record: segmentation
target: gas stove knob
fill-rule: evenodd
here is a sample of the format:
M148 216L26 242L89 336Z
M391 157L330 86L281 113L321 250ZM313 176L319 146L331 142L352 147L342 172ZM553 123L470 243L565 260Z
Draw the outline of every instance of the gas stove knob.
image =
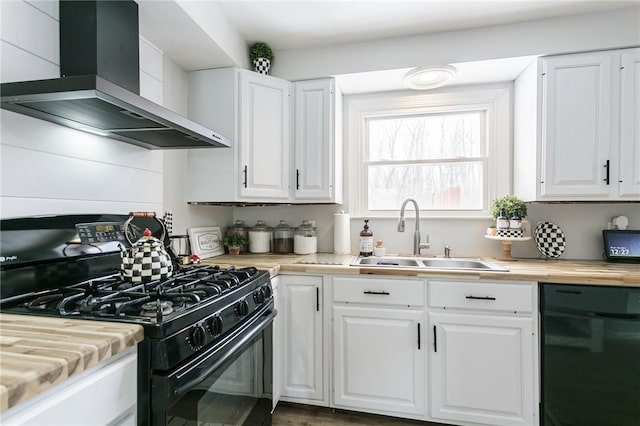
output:
M263 293L264 297L265 300L270 298L272 294L272 292L271 288L267 285L265 285L259 290Z
M264 289L258 289L258 290L254 292L253 296L254 300L258 305L264 303L265 297L263 290Z
M207 328L210 334L214 336L215 337L219 336L222 332L223 330L223 322L221 317L218 313L211 318L207 321Z
M238 317L242 317L248 315L249 311L249 307L248 303L244 300L241 301L236 303L234 310L236 314Z
M193 350L197 350L201 348L205 345L206 341L206 332L205 328L201 325L196 325L190 332L187 341Z

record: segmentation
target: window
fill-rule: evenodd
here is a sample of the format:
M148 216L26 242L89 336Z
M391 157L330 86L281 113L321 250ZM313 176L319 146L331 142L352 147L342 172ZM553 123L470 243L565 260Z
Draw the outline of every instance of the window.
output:
M414 198L428 216L451 216L472 217L487 216L490 200L510 190L510 151L508 143L510 133L509 90L504 86L500 89L400 96L396 94L376 97L367 96L347 99L347 116L349 151L349 175L350 210L357 215L379 217L395 215L406 198Z

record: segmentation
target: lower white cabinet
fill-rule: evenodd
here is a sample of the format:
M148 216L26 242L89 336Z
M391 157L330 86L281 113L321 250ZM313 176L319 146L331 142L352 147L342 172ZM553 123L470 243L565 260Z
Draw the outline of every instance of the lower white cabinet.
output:
M462 424L470 422L493 425L538 425L537 406L537 356L534 288L534 283L466 281L429 281L429 340L430 362L429 377L430 415L433 420Z
M282 300L282 308L281 317L284 327L284 336L282 348L283 367L281 399L308 404L328 406L328 346L325 342L324 327L323 278L319 276L281 275L279 285L279 296Z
M404 417L408 414L423 415L425 407L424 376L426 363L423 332L423 311L412 309L393 309L374 307L334 306L333 320L334 324L333 338L334 346L333 370L334 378L334 402L336 407L341 407L375 412L396 413Z
M533 378L532 319L487 315L457 314L443 314L431 313L428 318L432 333L430 380L431 416L436 419L465 421L496 425L529 425L533 423Z
M2 413L0 420L1 425L66 426L104 425L123 426L136 425L137 393L137 347L134 347L52 388Z
M422 419L425 413L426 400L425 391L425 374L427 362L424 331L424 280L381 277L333 277L333 402L336 407L404 417Z

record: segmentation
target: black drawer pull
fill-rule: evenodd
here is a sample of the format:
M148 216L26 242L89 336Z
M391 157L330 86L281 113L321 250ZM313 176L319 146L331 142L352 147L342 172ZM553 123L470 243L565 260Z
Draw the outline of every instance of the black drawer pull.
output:
M433 329L433 336L434 352L437 352L437 334L436 327L434 324Z
M419 323L417 323L417 327L418 339L417 344L418 342L418 350L422 349L421 348L421 324Z
M465 296L466 299L481 300L496 300L496 298L495 297L487 296L478 296L468 295L470 296Z
M379 291L381 292L374 291L370 291L368 290L363 292L364 294L379 295L390 295L390 293L385 291Z
M316 287L316 311L319 312L320 305L319 294L319 287Z

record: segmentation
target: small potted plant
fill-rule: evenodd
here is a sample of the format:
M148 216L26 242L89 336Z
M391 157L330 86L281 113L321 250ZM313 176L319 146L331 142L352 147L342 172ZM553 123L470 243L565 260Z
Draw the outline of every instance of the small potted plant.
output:
M241 235L233 233L226 236L223 243L229 248L229 255L239 255L241 246L245 245L247 242L246 238Z
M491 212L494 219L497 219L500 215L501 210L505 210L504 211L508 219L515 215L522 219L526 218L527 213L527 209L526 204L522 200L515 196L504 196L493 201L491 207Z
M261 42L257 42L250 46L249 52L250 60L253 63L255 71L262 74L269 74L270 65L274 58L273 51L267 43Z

